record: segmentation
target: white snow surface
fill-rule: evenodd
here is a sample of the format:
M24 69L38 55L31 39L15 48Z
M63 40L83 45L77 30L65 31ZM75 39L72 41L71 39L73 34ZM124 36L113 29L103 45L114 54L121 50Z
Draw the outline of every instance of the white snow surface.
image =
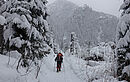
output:
M10 40L10 37L12 37L14 32L12 28L9 28L5 30L4 32L4 36L5 44L9 38Z
M123 73L127 73L129 77L130 75L130 65L129 65L125 67L124 66Z
M6 23L6 19L2 16L0 14L0 25L4 25Z
M54 62L54 58L56 58L52 55L49 56L44 58L42 66L40 71L39 76L37 79L35 79L36 75L35 77L36 72L35 71L34 72L35 68L33 68L34 70L30 73L26 75L26 73L24 76L24 73L25 69L20 69L20 73L16 72L15 65L16 67L16 63L14 62L18 59L11 58L10 65L7 65L8 59L8 58L9 57L5 56L0 55L0 61L1 59L0 66L0 82L86 82L82 80L77 77L77 76L70 67L68 61L67 63L65 59L64 62L64 64L62 66L62 71L58 73L56 71L56 63Z
M6 55L11 57L14 58L18 58L22 55L16 50L15 51L11 51L6 54Z
M69 63L65 60L64 61L64 63L62 65L62 71L58 73L54 72L56 71L56 64L55 62L54 64L54 59L53 59L53 62L52 60L52 58L53 58L55 58L54 57L50 58L46 59L46 61L43 63L46 63L46 67L45 65L44 70L47 70L43 72L45 72L42 78L43 80L43 78L46 79L46 82L86 82L83 80L79 79L79 77L75 74L71 68ZM48 61L49 60L52 61L52 62L49 62ZM63 58L65 59L65 57Z
M20 39L20 37L17 37L10 40L10 46L14 45L19 48L22 46L23 43L24 45L25 41Z
M22 82L22 81L19 74L18 74L13 66L15 61L15 59L11 58L10 65L7 65L8 59L8 57L0 55L0 61L1 59L0 66L0 82ZM24 81L23 80L23 82L24 82Z

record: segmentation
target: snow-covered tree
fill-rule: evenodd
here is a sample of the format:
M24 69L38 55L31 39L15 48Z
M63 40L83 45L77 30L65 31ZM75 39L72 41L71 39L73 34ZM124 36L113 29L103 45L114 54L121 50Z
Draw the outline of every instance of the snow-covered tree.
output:
M80 46L78 42L77 36L76 35L74 31L73 33L72 31L71 36L70 49L71 56L72 55L77 55L77 57L80 51Z
M130 80L130 0L124 0L123 4L121 5L120 9L123 10L121 17L119 21L119 23L117 29L117 34L116 38L117 36L117 42L116 40L117 44L117 48L116 50L118 61L117 59L118 65L117 74L119 78L119 80L127 80L129 82Z
M98 34L98 35L97 39L99 44L101 41L102 29L102 27L100 27Z
M80 47L78 39L76 39L75 44L75 55L80 58L81 58L81 47ZM77 38L77 37L76 36L76 38Z
M0 10L0 14L1 12L3 16L4 15L7 21L7 24L4 33L5 47L6 45L7 52L15 51L21 54L20 60L19 60L17 68L17 70L19 66L28 67L33 64L31 63L33 62L38 68L39 62L38 64L38 60L40 60L47 54L49 54L50 50L50 49L52 46L52 41L53 41L51 37L51 33L49 29L48 24L46 20L47 14L46 9L46 5L47 1L45 0L7 0L7 1L2 7ZM10 55L12 55L11 53Z
M68 48L67 40L67 36L65 35L63 36L62 45L63 46L62 49L65 53Z
M56 42L56 40L53 40L53 49L55 54L59 54L58 53L60 49L59 48L59 46Z
M71 55L74 55L74 45L75 33L73 32L72 31L71 36L70 47L70 51Z

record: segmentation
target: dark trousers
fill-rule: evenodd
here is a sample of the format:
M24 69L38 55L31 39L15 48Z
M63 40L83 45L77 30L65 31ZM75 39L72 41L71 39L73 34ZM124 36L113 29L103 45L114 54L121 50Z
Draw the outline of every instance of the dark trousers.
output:
M61 69L61 61L57 61L57 71L60 71Z

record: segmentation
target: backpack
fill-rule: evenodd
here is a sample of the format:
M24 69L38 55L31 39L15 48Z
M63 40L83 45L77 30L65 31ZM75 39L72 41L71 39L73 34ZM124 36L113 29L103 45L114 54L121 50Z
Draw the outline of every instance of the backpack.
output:
M55 61L58 61L62 62L63 58L63 56L60 52L55 59ZM60 58L59 59L59 57L60 57Z

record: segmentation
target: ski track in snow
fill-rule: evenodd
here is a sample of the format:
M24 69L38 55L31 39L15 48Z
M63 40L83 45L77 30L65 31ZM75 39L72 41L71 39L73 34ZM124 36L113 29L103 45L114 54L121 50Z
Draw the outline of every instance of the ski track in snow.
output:
M48 68L48 70L46 67L46 71L44 76L43 74L43 78L42 78L44 82L86 82L84 81L83 81L76 76L73 72L73 70L69 67L69 63L67 63L67 62L64 57L64 64L63 62L61 72L58 72L57 74L56 69L55 67L55 71ZM56 68L56 64L55 62L55 66Z
M10 67L7 67L7 63L6 62L8 59L8 57L4 56L0 56L0 60L2 60L0 64L0 82L86 82L84 81L83 81L77 77L77 76L73 71L70 66L69 62L67 62L65 58L67 58L66 56L64 59L64 63L63 61L61 72L58 72L57 74L56 69L56 63L54 60L54 57L51 56L51 57L44 58L46 59L43 63L43 64L39 73L39 75L37 79L35 79L35 71L26 76L21 76L17 73L15 69ZM11 65L15 62L15 59L11 58L10 66ZM54 71L54 66L52 65L55 65L55 70ZM55 64L53 63L55 62Z

